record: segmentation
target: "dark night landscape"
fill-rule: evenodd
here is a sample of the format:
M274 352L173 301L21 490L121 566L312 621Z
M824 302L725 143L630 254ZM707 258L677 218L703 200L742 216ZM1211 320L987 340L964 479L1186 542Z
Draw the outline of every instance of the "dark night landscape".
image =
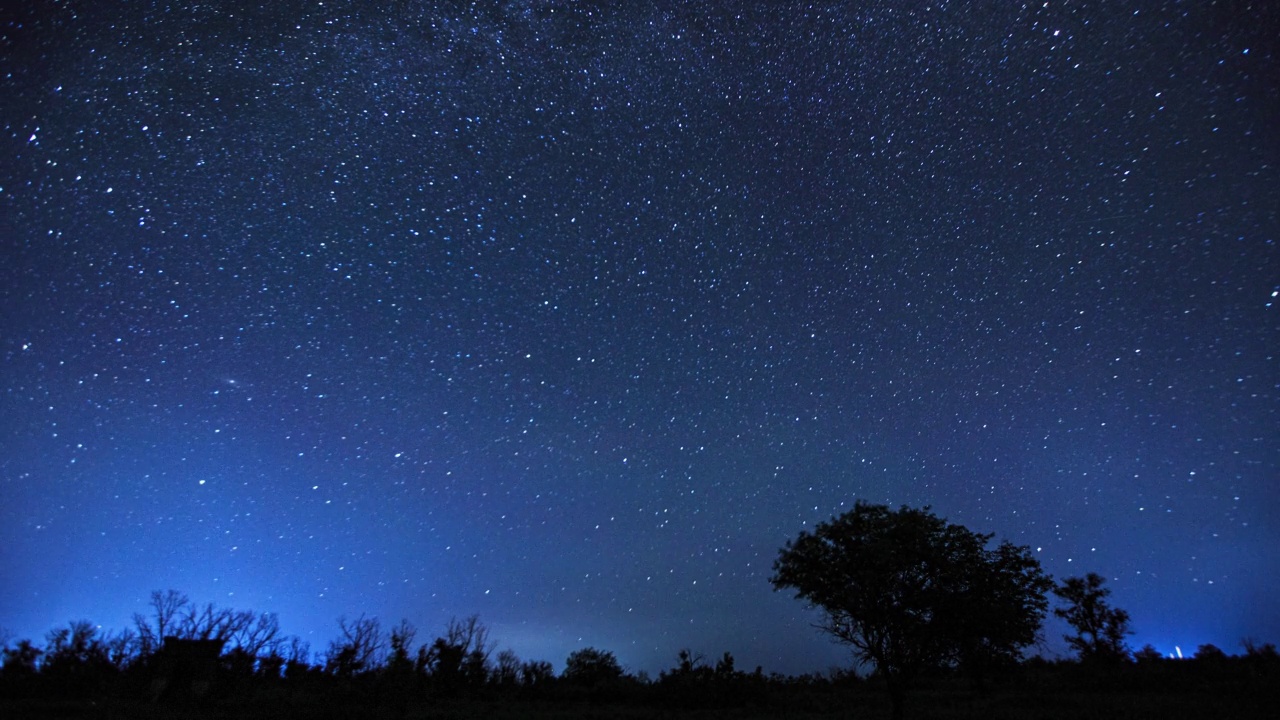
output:
M757 2L508 0L211 2L34 0L0 8L0 717L131 718L1273 718L1280 708L1280 117L1280 4L1239 0Z

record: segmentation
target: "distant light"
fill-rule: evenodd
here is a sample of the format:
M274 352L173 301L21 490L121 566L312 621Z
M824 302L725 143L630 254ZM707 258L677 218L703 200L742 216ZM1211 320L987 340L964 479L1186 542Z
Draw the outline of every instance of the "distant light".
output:
M1178 659L1183 659L1183 655L1181 651L1179 646L1175 646L1175 651Z

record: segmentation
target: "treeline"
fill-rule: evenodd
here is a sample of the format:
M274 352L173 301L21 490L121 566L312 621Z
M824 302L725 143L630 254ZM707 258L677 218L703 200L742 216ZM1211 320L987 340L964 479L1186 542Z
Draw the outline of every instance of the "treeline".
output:
M839 671L795 677L739 670L728 651L713 662L690 650L676 652L673 666L654 677L627 672L611 651L588 647L570 653L559 675L549 661L520 659L512 649L499 650L479 616L450 620L436 638L419 643L419 630L405 620L387 628L375 617L338 618L338 634L324 649L314 652L305 640L282 634L276 615L194 604L184 593L153 591L148 615L135 614L131 628L107 632L85 619L48 632L43 647L28 639L4 643L0 680L0 697L7 700L97 700L106 698L189 707L259 706L263 704L397 706L452 699L570 702L575 701L674 704L687 707L737 707L767 704L770 696L793 690L829 688L863 682L855 673Z
M678 651L673 666L652 677L627 672L610 651L587 647L570 653L560 674L545 660L523 660L510 650L498 651L487 627L476 616L448 622L438 636L420 643L418 630L404 620L388 629L373 617L340 618L337 637L314 654L306 642L281 633L276 615L194 604L182 592L153 592L149 615L136 614L131 628L107 632L84 620L49 632L42 647L29 640L4 643L0 690L6 701L98 701L103 699L188 707L251 707L310 713L339 706L406 708L453 699L552 703L581 702L647 705L663 708L817 708L846 706L851 693L875 708L881 693L861 691L882 681L874 672L865 678L847 669L795 677L740 670L729 652L711 660L689 650ZM1083 691L1122 687L1161 692L1230 686L1246 690L1280 679L1280 657L1274 645L1245 640L1242 655L1231 655L1211 645L1201 646L1192 659L1167 659L1150 647L1105 662L1030 658L985 682L1040 692L1052 687ZM987 692L957 670L940 669L925 681L962 693Z
M930 717L1023 718L1136 717L1140 718L1273 717L1280 700L1280 657L1274 645L1245 640L1241 656L1205 644L1188 660L1165 658L1149 646L1133 653L1124 640L1131 634L1129 612L1113 606L1103 577L1094 573L1056 581L1043 570L1029 548L972 531L923 510L858 502L847 512L802 532L780 550L770 582L823 613L818 629L850 648L858 669L795 677L739 670L728 652L712 662L686 649L657 677L627 673L610 651L587 647L570 653L560 674L545 660L523 660L510 650L499 651L479 617L450 620L435 638L423 641L407 620L387 628L375 617L339 618L337 636L318 652L297 637L282 635L276 615L199 605L175 590L151 594L149 613L134 615L132 627L106 633L86 620L50 632L41 648L29 640L5 644L0 672L0 717L53 715L51 703L81 703L77 710L100 714L102 703L135 704L120 712L137 716L140 705L208 710L216 717L345 717L378 709L380 715L434 714L442 703L500 703L519 716L564 716L570 702L621 705L660 716L684 709L817 717L885 714L900 720L916 705ZM1052 661L1023 654L1040 640L1053 595L1060 604L1051 611L1072 629L1065 638L1076 658Z

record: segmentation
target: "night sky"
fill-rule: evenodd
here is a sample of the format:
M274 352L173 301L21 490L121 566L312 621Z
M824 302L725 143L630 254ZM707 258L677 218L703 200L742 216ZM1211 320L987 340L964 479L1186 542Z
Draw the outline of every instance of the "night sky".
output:
M1241 637L1280 642L1280 176L1280 9L1272 2L590 2L191 3L40 0L5 10L0 42L0 623L15 640L82 618L119 630L156 589L179 588L201 603L279 613L283 630L325 648L341 615L412 621L427 641L452 617L478 613L502 648L556 664L584 645L612 650L631 671L671 668L681 647L788 674L847 664L849 655L810 627L816 616L767 581L782 543L859 501L929 507L948 520L1028 546L1055 577L1099 572L1134 619L1133 647L1239 649ZM1066 652L1052 623L1047 652Z

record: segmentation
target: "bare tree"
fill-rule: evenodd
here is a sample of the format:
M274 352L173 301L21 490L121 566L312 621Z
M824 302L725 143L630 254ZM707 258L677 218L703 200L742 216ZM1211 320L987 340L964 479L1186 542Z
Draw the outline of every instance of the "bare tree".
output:
M243 626L238 633L229 639L230 643L255 657L262 657L268 654L274 653L278 654L282 641L279 636L280 632L278 617L273 613L265 613L257 614L249 613L253 618L250 622Z
M151 603L156 623L155 630L158 637L162 640L165 635L174 631L176 626L180 621L184 610L191 604L187 595L176 590L171 589L163 592L157 590L151 593Z
M296 636L290 636L286 643L282 642L285 657L284 674L287 679L298 679L305 675L310 667L310 644Z
M521 661L515 652L510 649L503 649L496 657L496 666L494 672L494 679L500 685L509 687L518 684L521 666Z
M446 628L445 639L449 644L463 649L465 655L471 655L478 652L486 662L494 647L489 641L489 629L480 622L478 615L472 615L463 620L451 619Z
M250 611L238 611L228 608L218 608L211 602L202 607L192 605L183 616L180 631L175 634L187 639L196 639L200 640L221 639L227 640L230 644L233 639L241 635L254 622L254 613Z
M174 637L185 640L225 640L227 650L237 650L250 657L261 657L281 650L280 630L277 616L272 613L259 613L249 610L240 611L230 608L220 608L211 603L200 606L192 603L187 595L176 590L152 591L150 598L151 616L134 614L134 643L138 657L146 657L162 648L165 637Z
M140 645L138 635L134 630L126 628L120 632L107 635L102 641L110 663L115 667L122 670L127 667L140 657Z
M357 674L376 669L381 663L384 644L384 639L380 624L376 618L362 616L353 621L348 622L344 617L338 619L342 638L331 641L325 662L325 671L344 677L351 677Z
M138 646L139 654L144 657L153 654L162 646L164 637L175 633L185 611L191 603L187 595L176 590L171 589L166 591L151 591L149 604L152 610L152 619L135 612L133 619L138 638Z

